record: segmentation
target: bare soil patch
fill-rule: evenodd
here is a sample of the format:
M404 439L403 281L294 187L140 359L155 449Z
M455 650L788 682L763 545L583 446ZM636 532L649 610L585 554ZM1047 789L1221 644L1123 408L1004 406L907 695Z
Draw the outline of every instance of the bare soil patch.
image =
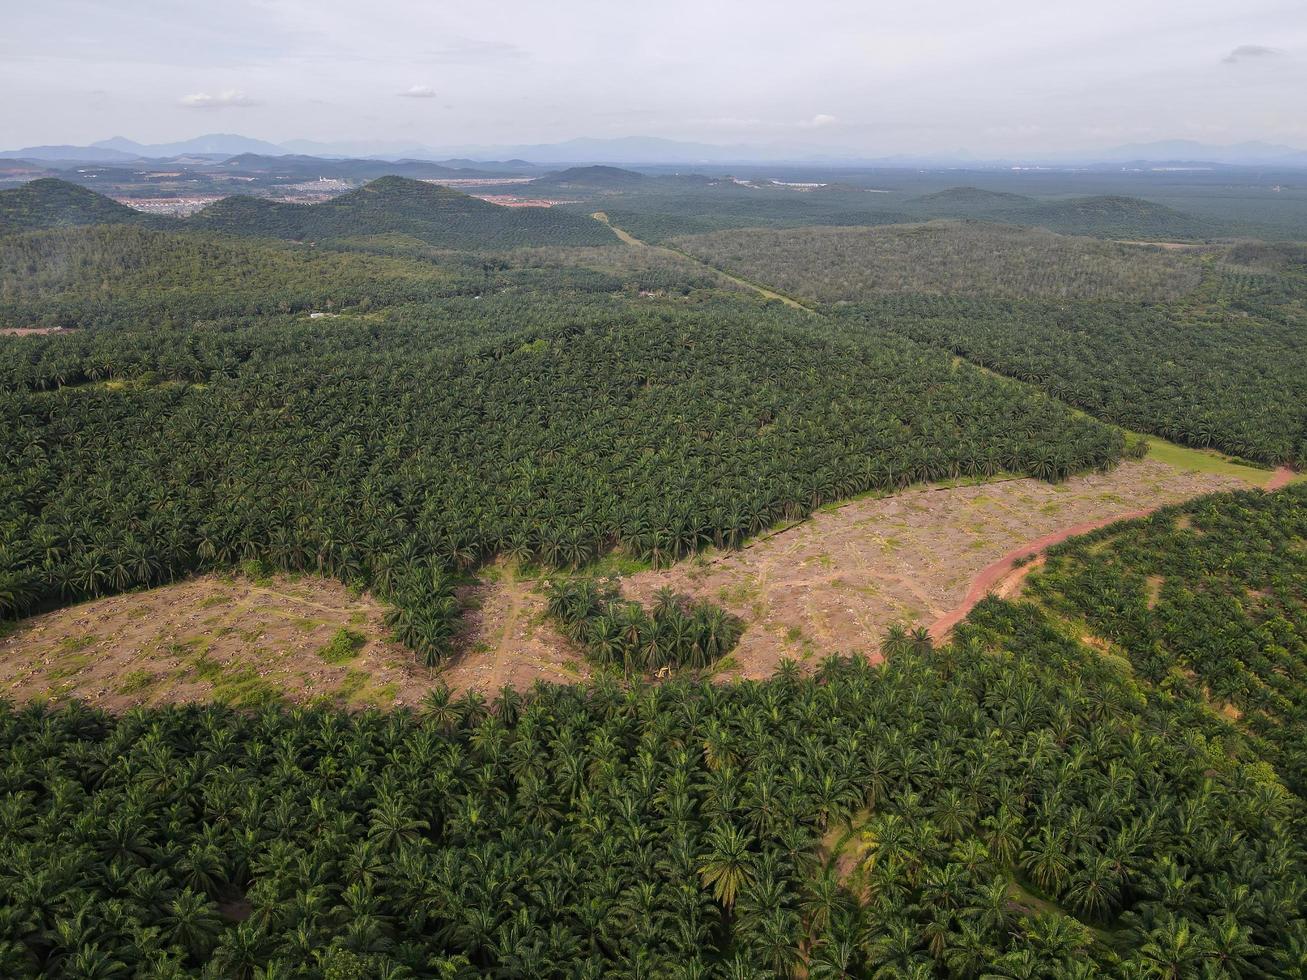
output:
M76 332L72 329L58 326L51 326L47 327L0 327L0 336L38 336L71 333Z
M325 701L349 707L416 705L433 683L425 670L414 666L411 652L389 640L382 604L365 595L357 596L335 581L307 577L278 576L265 580L207 575L151 590L104 598L28 618L0 642L0 694L17 700L78 698L113 711L135 706L213 700L245 705L281 697L297 703ZM338 664L325 661L321 653L342 629L354 633L356 652Z
M811 519L779 534L759 539L741 551L704 555L665 570L643 572L623 580L626 595L646 601L663 585L722 605L745 620L747 629L721 674L754 678L767 677L786 656L811 667L830 652L862 652L875 657L884 631L893 623L933 625L964 604L975 579L990 565L1011 559L979 592L979 599L1013 570L1017 554L1036 555L1041 548L1021 548L1044 536L1113 521L1125 515L1177 502L1205 493L1248 487L1242 479L1224 474L1181 471L1156 459L1125 463L1109 473L1084 475L1055 486L1026 478L971 486L920 489L884 498L865 498L815 514Z
M456 694L475 689L491 695L506 686L525 691L537 681L568 683L587 679L591 673L581 653L547 621L540 585L505 562L488 567L479 583L464 589L464 631L452 662L432 674L413 663L412 653L389 640L382 604L328 579L280 576L259 583L243 577L205 576L150 591L107 598L29 618L0 640L0 695L18 700L81 698L113 711L139 705L215 700L246 704L278 696L299 703L323 700L351 707L417 705L433 686L444 683ZM648 602L661 586L720 604L743 618L748 627L737 649L719 665L718 677L766 677L788 656L811 668L828 653L861 651L875 657L884 630L893 623L935 624L962 605L986 566L1012 559L985 587L1013 597L1038 560L1017 567L1014 554L1037 554L1031 544L1201 494L1245 487L1247 482L1226 473L1184 472L1157 460L1144 460L1056 485L1021 478L972 486L917 489L886 498L865 498L819 512L808 521L755 540L742 551L703 554L672 568L629 575L622 583L626 596ZM323 659L323 650L343 628L362 636L356 655L337 664Z
M456 657L436 674L455 694L474 689L491 695L505 687L526 691L538 681L570 684L590 677L590 669L583 657L546 618L546 603L536 581L522 577L511 563L500 562L486 569L480 582L461 597L471 606L464 614L464 631Z
M1274 470L1269 480L1264 484L1263 489L1269 492L1280 489L1296 479L1298 475L1294 470L1286 466L1280 466Z

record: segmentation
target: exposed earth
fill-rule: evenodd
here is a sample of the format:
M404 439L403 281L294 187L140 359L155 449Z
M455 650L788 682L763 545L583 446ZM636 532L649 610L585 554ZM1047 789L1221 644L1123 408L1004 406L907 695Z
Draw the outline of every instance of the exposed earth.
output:
M623 581L625 593L646 600L663 585L720 603L747 621L747 630L724 668L727 674L753 678L767 677L786 656L812 665L830 652L877 654L878 641L890 625L931 625L964 602L973 579L992 563L1032 539L1078 525L1102 522L1210 492L1246 488L1249 483L1234 475L1182 471L1156 460L1124 463L1110 473L1079 476L1055 485L1026 478L977 485L913 490L889 497L860 499L821 511L804 523L760 539L738 552L698 557L668 570L641 573Z
M17 700L78 698L112 711L132 706L214 700L247 705L280 695L300 704L321 700L353 707L387 707L418 702L430 683L406 649L387 640L383 606L366 596L356 596L339 583L307 576L260 579L207 575L152 590L103 598L29 618L0 641L0 695ZM342 628L360 637L352 656L333 664L323 654Z
M305 576L265 579L209 575L144 592L106 598L29 618L0 640L0 695L15 699L79 697L107 709L208 699L248 704L280 695L297 703L328 701L355 708L417 705L432 686L444 683L456 694L475 688L490 696L506 685L524 691L538 681L573 683L591 674L579 652L546 619L541 583L501 562L484 569L480 583L462 590L465 629L452 662L432 674L415 664L410 652L389 640L382 604L332 581ZM875 657L881 635L891 624L927 625L938 639L989 589L1013 593L1029 566L1017 566L1017 558L1035 554L1054 539L1193 496L1267 482L1268 473L1230 467L1204 472L1149 458L1053 485L1026 478L963 486L917 488L889 497L868 497L825 508L799 524L760 537L738 552L707 552L668 569L635 572L621 580L626 596L647 601L663 586L723 605L748 624L738 648L718 666L717 677L762 678L787 657L811 667L830 652L862 652ZM332 663L327 649L342 629L354 632L357 649ZM1290 474L1277 472L1267 486L1280 485Z

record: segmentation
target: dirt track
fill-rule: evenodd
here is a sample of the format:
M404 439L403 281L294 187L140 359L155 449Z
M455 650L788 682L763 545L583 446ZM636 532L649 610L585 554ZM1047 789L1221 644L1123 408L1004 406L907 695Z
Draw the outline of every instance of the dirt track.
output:
M0 642L0 697L82 697L108 708L214 698L240 702L279 691L296 702L323 699L351 706L415 705L434 683L492 694L507 685L524 691L538 680L567 683L590 676L576 649L546 621L539 584L498 563L463 598L469 603L459 655L433 676L413 665L411 653L388 641L382 606L335 583L306 577L258 582L208 576L145 592L102 599L28 619ZM1182 471L1154 459L1052 485L1023 478L966 487L916 489L887 498L865 498L825 510L783 532L758 538L742 551L702 555L671 568L628 576L622 584L627 596L648 600L662 585L719 603L744 618L749 628L718 676L765 677L787 656L811 667L828 652L875 652L885 629L893 623L933 623L932 634L941 637L990 589L1015 589L1021 577L1010 575L1019 557L1034 555L1056 540L1203 493L1247 487L1237 476ZM367 640L355 658L339 665L324 662L319 653L341 627L356 630ZM1277 471L1267 488L1283 486L1294 474Z
M1182 501L1207 492L1247 488L1247 482L1224 474L1185 472L1155 460L1125 463L1110 473L1079 476L1056 486L1028 479L961 487L914 490L886 498L867 498L825 511L779 535L759 539L743 550L687 561L667 570L641 573L624 580L627 595L646 600L663 585L723 604L746 621L748 627L725 674L756 678L769 675L785 656L813 666L827 652L875 652L888 625L935 624L970 599L974 582L994 565L1010 570L1015 554L1030 554L1038 542L1114 521L1125 515ZM978 585L980 599L1002 574L1000 570Z
M962 602L934 622L930 628L931 637L939 642L970 613L973 608L991 592L1006 596L1015 592L1020 581L1041 562L1030 562L1019 567L1018 562L1040 555L1050 547L1071 537L1087 533L1117 522L1145 517L1167 504L1157 505L1067 527L1028 542L1008 552L1001 558L985 567L973 580ZM1267 492L1278 490L1292 481L1297 474L1287 467L1278 467L1263 488Z

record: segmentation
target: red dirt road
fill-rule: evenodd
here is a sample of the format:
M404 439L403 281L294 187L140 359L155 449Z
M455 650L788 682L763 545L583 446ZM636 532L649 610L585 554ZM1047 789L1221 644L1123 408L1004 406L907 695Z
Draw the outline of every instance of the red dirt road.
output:
M1292 481L1296 475L1295 471L1286 466L1281 466L1276 469L1268 482L1264 485L1263 489L1268 492L1280 489Z
M933 623L929 630L932 639L939 643L981 601L1016 568L1018 561L1041 555L1046 549L1071 537L1090 532L1117 522L1142 518L1158 510L1161 506L1129 511L1113 517L1076 524L1025 543L984 568L973 580L963 601ZM1289 467L1278 467L1262 489L1268 493L1288 485L1296 474Z

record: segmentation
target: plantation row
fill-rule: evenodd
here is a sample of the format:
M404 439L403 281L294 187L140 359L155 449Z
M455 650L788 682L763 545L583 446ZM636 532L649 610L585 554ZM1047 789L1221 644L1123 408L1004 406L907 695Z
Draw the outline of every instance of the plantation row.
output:
M10 616L51 604L167 581L194 570L258 558L275 568L329 574L406 605L416 593L394 583L437 570L471 569L498 552L550 566L580 568L614 547L659 564L680 559L706 545L733 546L779 520L797 518L832 499L929 480L1012 471L1053 479L1120 459L1122 435L1011 382L995 379L888 333L847 339L784 312L725 302L689 308L604 302L584 321L576 301L534 315L574 314L478 347L442 351L443 327L339 320L328 331L307 324L267 325L235 340L253 344L237 356L223 334L115 334L105 351L120 351L139 335L144 352L187 346L204 368L204 384L171 383L165 361L135 363L152 381L66 386L50 392L9 391L0 407L12 423L0 436L0 609ZM442 311L451 318L470 305L493 321L494 299L452 301ZM422 623L448 622L435 598L419 604ZM41 338L39 348L54 351L79 338Z
M766 683L541 687L525 698L508 691L492 702L434 691L420 716L299 709L248 714L211 706L132 711L118 720L82 708L0 707L0 965L4 976L279 977L774 977L804 970L810 977L1295 977L1306 967L1304 810L1235 727L1188 699L1157 692L1055 628L1035 607L987 600L957 643L923 655L899 651L882 667L833 658L807 679L790 663ZM841 873L820 841L850 838L862 855Z
M404 236L358 238L319 247L218 236L102 226L64 229L0 237L0 327L59 326L78 329L192 328L281 315L347 311L364 315L460 296L473 297L503 292L538 291L551 295L663 291L682 296L715 284L700 267L652 261L658 253L635 253L627 261L617 261L612 252L633 254L623 246L582 249L527 249L498 253L462 253L436 249Z
M588 579L555 581L548 591L548 610L571 640L582 644L589 659L600 666L619 666L628 677L633 673L654 675L684 667L702 670L730 652L743 630L743 622L710 603L695 602L668 589L661 590L649 611L638 602L621 600L617 588Z
M1179 298L1199 286L1203 266L1195 256L1132 247L1085 238L1068 237L1041 230L975 222L937 221L931 223L874 227L823 227L787 229L744 229L673 239L671 244L719 268L729 270L794 296L827 303L872 299L880 294L937 294L1015 298L1126 299L1140 303Z
M1056 611L1082 618L1095 633L1119 647L1141 677L1194 699L1236 709L1242 724L1262 742L1261 750L1297 794L1307 798L1307 549L1307 486L1294 485L1274 494L1249 493L1231 497L1211 497L1160 512L1147 520L1098 532L1057 548L1034 581L1033 592Z
M1213 447L1244 458L1274 464L1307 460L1307 352L1299 320L1265 320L1240 313L1209 312L1105 303L1062 304L905 295L866 302L839 311L851 321L887 329L948 350L995 371L1039 385L1054 396L1105 420L1193 446Z

